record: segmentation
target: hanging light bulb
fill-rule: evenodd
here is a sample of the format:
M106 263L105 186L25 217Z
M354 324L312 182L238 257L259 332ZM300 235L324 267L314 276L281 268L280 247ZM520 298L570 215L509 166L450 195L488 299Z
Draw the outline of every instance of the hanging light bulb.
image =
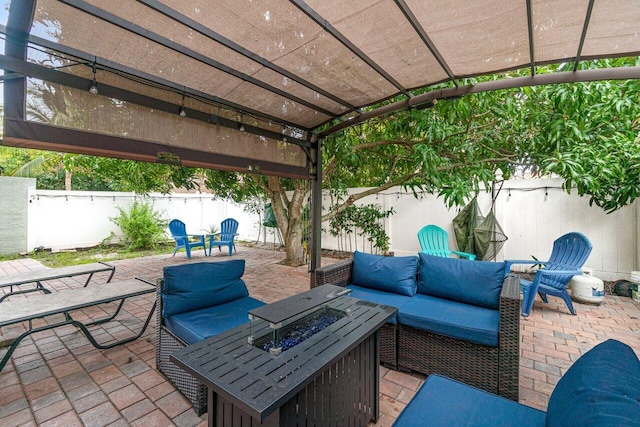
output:
M182 117L186 117L187 115L184 107L185 97L184 91L182 95L181 106L179 111L179 115Z
M239 131L241 132L245 132L245 129L243 123L243 113L241 112L240 116Z
M99 94L98 93L97 83L96 78L96 64L95 59L92 65L92 67L93 77L91 85L89 89L89 92L95 95Z

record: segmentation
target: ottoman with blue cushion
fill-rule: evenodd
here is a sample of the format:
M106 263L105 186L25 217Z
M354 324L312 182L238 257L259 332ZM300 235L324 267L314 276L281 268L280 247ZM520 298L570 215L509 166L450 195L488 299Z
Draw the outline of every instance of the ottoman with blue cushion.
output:
M395 422L395 427L407 427L428 425L434 427L492 427L497 426L534 427L640 427L640 361L630 347L616 340L609 340L594 347L577 360L559 381L550 398L546 413L448 378L431 374Z
M157 293L157 317L156 366L183 394L193 405L199 416L207 410L207 390L205 386L171 362L168 357L176 350L229 330L249 321L248 311L266 304L249 296L249 292L242 278L245 268L245 259L217 262L204 262L165 267L163 271L163 278L158 280Z

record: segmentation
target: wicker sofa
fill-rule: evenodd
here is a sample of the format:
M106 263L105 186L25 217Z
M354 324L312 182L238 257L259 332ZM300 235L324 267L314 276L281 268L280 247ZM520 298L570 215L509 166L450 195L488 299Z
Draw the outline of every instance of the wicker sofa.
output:
M197 380L170 361L169 356L176 350L195 343L233 328L249 321L247 311L265 304L249 296L246 285L241 278L245 268L245 260L194 263L165 267L163 271L163 278L158 279L157 294L156 366L182 393L193 405L199 416L207 410L207 388Z
M419 372L428 375L434 373L444 375L513 400L518 399L520 297L517 276L504 274L505 263L499 263L435 257L422 253L417 257L385 257L355 252L353 259L339 262L316 270L315 285L332 284L352 288L352 297L397 307L399 312L380 331L380 358L382 363L394 369Z

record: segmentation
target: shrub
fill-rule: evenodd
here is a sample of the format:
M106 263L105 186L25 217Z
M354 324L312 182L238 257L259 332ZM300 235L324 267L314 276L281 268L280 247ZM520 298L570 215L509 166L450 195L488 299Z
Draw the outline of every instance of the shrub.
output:
M120 227L125 237L123 242L126 246L128 250L147 249L154 249L158 244L166 239L165 232L169 220L162 218L162 213L155 210L152 203L148 202L143 202L135 201L128 211L118 207L119 216L110 218L110 220Z

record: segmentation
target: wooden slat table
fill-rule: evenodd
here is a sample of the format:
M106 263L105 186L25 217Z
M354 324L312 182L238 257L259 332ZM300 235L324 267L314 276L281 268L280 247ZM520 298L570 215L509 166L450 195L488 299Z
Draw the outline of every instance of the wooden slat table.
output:
M345 296L335 297L336 292L345 291L341 287L325 285L275 303L276 307L295 306L296 299L303 302L310 292L331 296L323 306L345 312L349 314L301 343L277 356L272 355L248 343L248 336L258 337L272 333L268 321L256 320L175 352L171 357L172 361L208 386L209 426L280 426L303 425L365 426L379 417L379 370L378 331L398 310L394 307L379 305Z

